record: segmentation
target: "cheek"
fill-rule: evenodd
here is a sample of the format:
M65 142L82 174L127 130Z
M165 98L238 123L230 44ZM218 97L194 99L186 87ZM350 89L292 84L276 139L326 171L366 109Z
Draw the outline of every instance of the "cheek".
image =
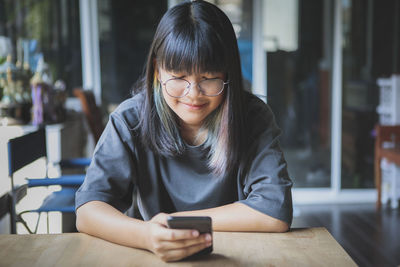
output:
M173 109L173 106L177 104L173 104L175 103L175 98L170 97L164 90L163 88L162 91L162 95L168 106Z
M211 100L211 104L213 108L214 109L218 107L218 106L223 104L224 99L224 95L219 95L221 96L217 96L215 99L214 98L212 102Z

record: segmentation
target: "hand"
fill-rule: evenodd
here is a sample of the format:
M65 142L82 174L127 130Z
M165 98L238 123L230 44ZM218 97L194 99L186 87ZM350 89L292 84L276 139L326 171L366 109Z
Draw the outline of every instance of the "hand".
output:
M193 254L211 245L212 243L210 234L202 234L201 236L197 230L191 230L171 229L167 228L167 220L168 214L163 213L159 213L148 222L148 233L149 239L147 247L151 251L164 261L177 261Z

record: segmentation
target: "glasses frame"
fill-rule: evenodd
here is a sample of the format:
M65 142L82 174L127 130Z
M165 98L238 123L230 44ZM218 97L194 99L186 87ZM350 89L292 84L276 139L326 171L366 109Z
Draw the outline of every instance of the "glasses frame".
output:
M185 79L181 78L171 78L163 82L161 79L160 81L163 86L164 86L165 90L169 96L176 98L180 98L184 97L189 94L190 91L192 87L192 84L197 86L199 89L200 93L206 96L210 97L214 97L220 95L224 90L226 85L229 84L229 80L225 82L225 81L219 78L216 78L203 80L197 83L192 83ZM182 96L174 96L169 93L166 87L167 82L173 80L182 80L187 82L188 84ZM216 94L210 95L204 93L202 88L198 84L202 82L207 80L221 80L223 83L222 89Z

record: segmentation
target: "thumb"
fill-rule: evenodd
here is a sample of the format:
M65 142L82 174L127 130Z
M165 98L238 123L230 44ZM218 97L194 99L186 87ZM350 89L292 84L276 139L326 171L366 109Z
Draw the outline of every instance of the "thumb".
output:
M167 219L169 215L170 214L164 213L160 213L156 215L150 220L157 223L158 223L162 225L167 226Z

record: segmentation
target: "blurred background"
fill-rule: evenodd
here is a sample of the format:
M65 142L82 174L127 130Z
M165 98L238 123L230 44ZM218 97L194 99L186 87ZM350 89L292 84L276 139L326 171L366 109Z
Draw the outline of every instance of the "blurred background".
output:
M282 130L281 145L285 153L294 187L293 193L295 205L323 203L373 203L377 201L374 178L374 146L376 135L375 124L400 124L400 96L399 76L400 72L400 0L216 0L211 2L219 6L231 19L238 41L245 87L270 105ZM4 196L11 188L7 169L6 144L9 139L30 131L34 127L45 125L48 135L48 162L55 162L67 157L90 157L96 142L96 136L106 121L109 113L123 100L130 97L132 84L143 74L146 57L158 22L167 9L182 1L152 0L118 1L101 0L0 0L0 196ZM392 203L398 202L399 188L396 193L390 193L400 175L400 169L391 163L385 163L390 170L383 177L382 197L386 201L393 194ZM97 121L93 130L93 118L85 116L85 105L74 90L76 87L91 92L95 100ZM0 228L5 232L8 226L6 217L0 220ZM54 163L50 168L55 173L61 171ZM41 167L30 167L34 170L41 171ZM49 164L38 161L39 166ZM24 173L18 178L23 181ZM381 86L379 80L387 86Z
M245 87L270 105L282 130L281 145L288 163L289 173L294 183L294 227L325 226L361 266L399 264L393 257L400 246L399 241L393 239L398 234L400 185L400 167L391 161L378 157L375 143L380 137L375 125L400 125L400 0L215 0L209 1L219 6L231 19L238 41ZM39 127L46 128L47 160L41 158L13 175L17 184L23 184L25 177L57 177L62 173L82 173L82 171L63 171L58 162L66 158L90 157L109 115L121 101L131 96L132 85L143 74L146 57L158 22L167 9L182 1L176 0L146 0L124 1L98 0L0 0L0 233L8 233L11 186L8 169L7 142L11 139L33 131ZM37 231L54 233L74 231L74 214L50 213L50 224L47 230L44 216ZM60 185L47 188L34 188L16 207L17 211L37 207L48 194L60 190ZM396 150L399 161L400 135L389 132L384 147ZM376 256L375 243L392 256ZM25 214L29 224L36 220L37 214ZM387 210L383 213L374 207L382 203ZM17 233L27 233L23 225L18 225ZM368 246L364 251L357 251L359 246Z

